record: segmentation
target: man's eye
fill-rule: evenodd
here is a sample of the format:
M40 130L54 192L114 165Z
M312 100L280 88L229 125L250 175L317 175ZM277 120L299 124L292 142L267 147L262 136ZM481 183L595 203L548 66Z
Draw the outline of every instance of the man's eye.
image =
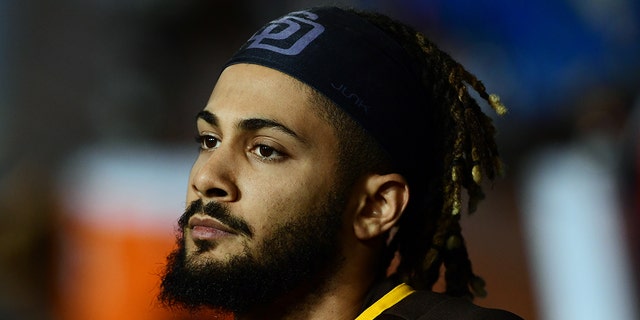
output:
M262 160L275 161L283 160L283 159L286 155L283 153L274 148L267 145L265 145L259 144L261 145L257 145L253 148L252 152L261 158Z
M213 149L214 148L218 147L218 146L220 142L216 137L209 135L201 135L197 137L196 138L196 142L200 144L200 149L205 150Z
M276 150L268 146L262 145L261 145L257 147L257 153L262 157L268 158L269 157L276 153Z

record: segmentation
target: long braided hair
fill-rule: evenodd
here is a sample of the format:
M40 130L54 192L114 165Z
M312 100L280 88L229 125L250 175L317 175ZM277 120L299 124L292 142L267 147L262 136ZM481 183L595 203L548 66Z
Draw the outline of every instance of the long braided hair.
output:
M469 86L501 116L507 111L497 96L488 94L483 84L448 54L441 50L421 33L409 26L384 15L370 12L351 11L374 24L400 43L415 61L422 84L430 98L429 106L424 106L433 121L428 124L435 127L443 135L432 140L441 145L432 146L431 156L435 157L436 162L429 162L424 175L412 187L412 198L399 223L399 228L385 257L387 264L397 252L401 258L396 270L401 279L415 287L432 289L440 277L440 270L445 269L446 294L472 299L476 296L485 296L484 281L473 273L460 225L460 219L463 208L463 188L467 191L467 212L472 213L484 195L481 184L483 175L491 181L502 172L502 167L494 137L495 131L492 121L482 110L468 90ZM341 155L349 165L342 170L352 176L367 170L380 170L386 166L382 152L371 143L364 143L367 139L361 132L354 134L353 126L346 126L333 115L334 124L341 123L342 128L336 128L343 143Z

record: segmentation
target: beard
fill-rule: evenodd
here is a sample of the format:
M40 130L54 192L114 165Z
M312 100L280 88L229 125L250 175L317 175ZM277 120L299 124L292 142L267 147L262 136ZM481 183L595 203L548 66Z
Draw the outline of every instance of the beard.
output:
M183 308L194 310L203 307L208 307L242 313L264 306L302 286L311 288L314 294L320 294L327 286L328 280L344 262L341 252L339 233L342 228L342 213L345 206L344 199L338 197L335 193L331 193L321 205L312 208L305 214L299 214L292 220L276 225L273 232L258 246L257 255L252 254L246 246L242 252L225 261L211 260L194 263L190 258L216 245L209 243L196 243L200 251L187 255L184 242L184 231L189 217L200 211L219 219L224 223L229 219L235 219L234 223L238 226L245 225L247 230L251 230L244 222L236 217L232 217L224 207L216 203L210 203L203 207L200 199L191 204L179 220L180 230L177 238L178 246L167 258L167 264L162 278L159 299L165 306Z

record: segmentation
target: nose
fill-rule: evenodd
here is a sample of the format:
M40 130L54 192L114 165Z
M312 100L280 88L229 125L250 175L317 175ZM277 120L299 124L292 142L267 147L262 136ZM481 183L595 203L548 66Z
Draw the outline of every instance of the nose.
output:
M235 181L235 177L232 159L224 156L222 150L218 150L206 155L201 154L192 167L191 174L190 183L192 191L196 193L198 197L204 200L223 202L228 202L235 201L238 196L238 190Z

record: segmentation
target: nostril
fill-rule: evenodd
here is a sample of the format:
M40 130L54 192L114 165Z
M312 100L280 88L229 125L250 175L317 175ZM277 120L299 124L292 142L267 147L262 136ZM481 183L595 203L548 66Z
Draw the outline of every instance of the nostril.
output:
M228 195L228 194L225 190L218 188L210 188L212 189L208 189L206 193L206 196L211 197L223 197Z

